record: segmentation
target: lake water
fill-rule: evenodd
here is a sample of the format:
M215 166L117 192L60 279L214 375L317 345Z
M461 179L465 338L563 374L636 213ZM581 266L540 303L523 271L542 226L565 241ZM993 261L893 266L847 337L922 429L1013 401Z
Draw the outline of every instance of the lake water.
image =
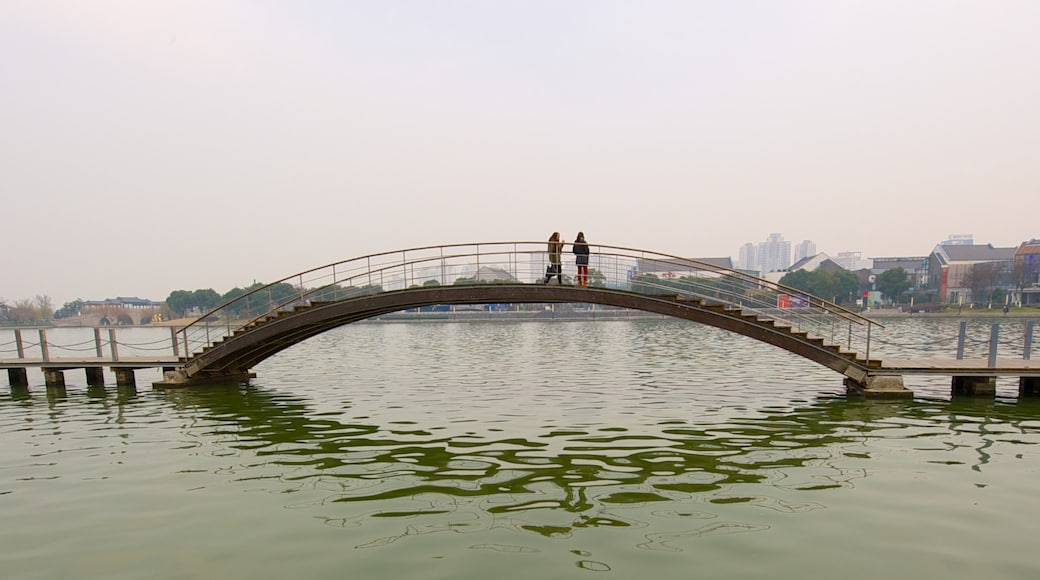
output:
M1017 399L1017 382L1001 379L996 400L950 399L949 377L908 379L913 401L847 400L840 375L780 350L715 329L677 319L615 321L366 323L340 328L284 351L260 365L252 384L160 391L147 386L159 372L138 370L138 389L86 386L82 371L67 371L65 390L47 390L38 371L30 371L30 389L0 388L0 576L6 580L48 578L767 578L1033 579L1040 575L1040 558L1031 552L1040 531L1040 403ZM902 318L877 334L877 353L911 341L920 351L953 356L958 321ZM1002 330L1002 356L1021 356L1021 322L1009 322ZM968 347L984 357L989 326L976 320Z

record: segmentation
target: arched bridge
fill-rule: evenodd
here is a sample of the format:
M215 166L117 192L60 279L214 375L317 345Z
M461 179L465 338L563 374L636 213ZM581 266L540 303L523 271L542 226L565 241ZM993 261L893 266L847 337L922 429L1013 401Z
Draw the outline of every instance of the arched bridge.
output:
M402 310L435 305L500 304L523 305L561 303L585 303L639 310L700 322L765 342L811 360L860 382L881 364L869 358L871 327L877 323L829 302L782 285L710 262L658 252L608 245L590 245L589 286L572 286L574 261L569 243L565 248L563 283L557 278L546 284L547 242L491 242L413 248L364 256L314 268L251 290L201 316L199 320L179 331L178 341L188 355L156 385L172 386L248 377L256 364L290 346L338 326Z

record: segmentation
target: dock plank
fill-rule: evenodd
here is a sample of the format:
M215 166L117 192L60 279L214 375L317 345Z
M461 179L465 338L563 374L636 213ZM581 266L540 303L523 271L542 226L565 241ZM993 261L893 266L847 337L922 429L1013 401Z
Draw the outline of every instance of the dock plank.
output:
M36 368L44 367L51 368L95 368L100 367L123 368L141 368L173 366L180 363L179 358L172 355L156 357L120 357L119 361L114 361L109 357L61 358L55 358L45 361L40 358L0 359L0 369L7 368L25 368L29 367Z
M1040 360L1007 358L997 358L993 367L989 367L989 360L985 358L969 358L961 359L939 358L883 358L881 371L890 372L897 374L975 375L986 376L1040 376Z

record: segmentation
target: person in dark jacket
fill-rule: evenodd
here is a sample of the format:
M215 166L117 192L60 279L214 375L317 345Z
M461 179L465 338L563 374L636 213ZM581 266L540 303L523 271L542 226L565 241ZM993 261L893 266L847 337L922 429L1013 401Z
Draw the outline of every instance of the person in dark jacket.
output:
M546 277L544 283L548 284L551 280L553 276L557 276L558 284L562 284L562 253L564 244L560 237L559 232L554 232L550 237L548 243L549 264L547 268Z
M576 257L577 275L577 285L581 287L588 287L588 274L589 252L589 247L585 239L583 232L578 232L576 239L572 245L573 251Z

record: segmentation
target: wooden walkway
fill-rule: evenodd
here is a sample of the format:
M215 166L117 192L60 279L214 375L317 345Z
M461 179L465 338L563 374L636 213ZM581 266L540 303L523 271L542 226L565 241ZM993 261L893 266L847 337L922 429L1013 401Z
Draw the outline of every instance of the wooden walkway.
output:
M73 358L52 358L46 361L40 358L0 359L0 369L8 368L52 368L56 369L97 368L107 367L114 368L139 368L168 367L175 366L183 361L178 357L170 355L166 356L142 357L126 356L114 361L109 357Z
M891 358L883 358L881 368L871 370L878 374L924 375L975 376L1040 376L1040 360L1005 358L997 358L993 366L989 366L989 360L984 358L947 359L943 358L913 358L909 359Z

